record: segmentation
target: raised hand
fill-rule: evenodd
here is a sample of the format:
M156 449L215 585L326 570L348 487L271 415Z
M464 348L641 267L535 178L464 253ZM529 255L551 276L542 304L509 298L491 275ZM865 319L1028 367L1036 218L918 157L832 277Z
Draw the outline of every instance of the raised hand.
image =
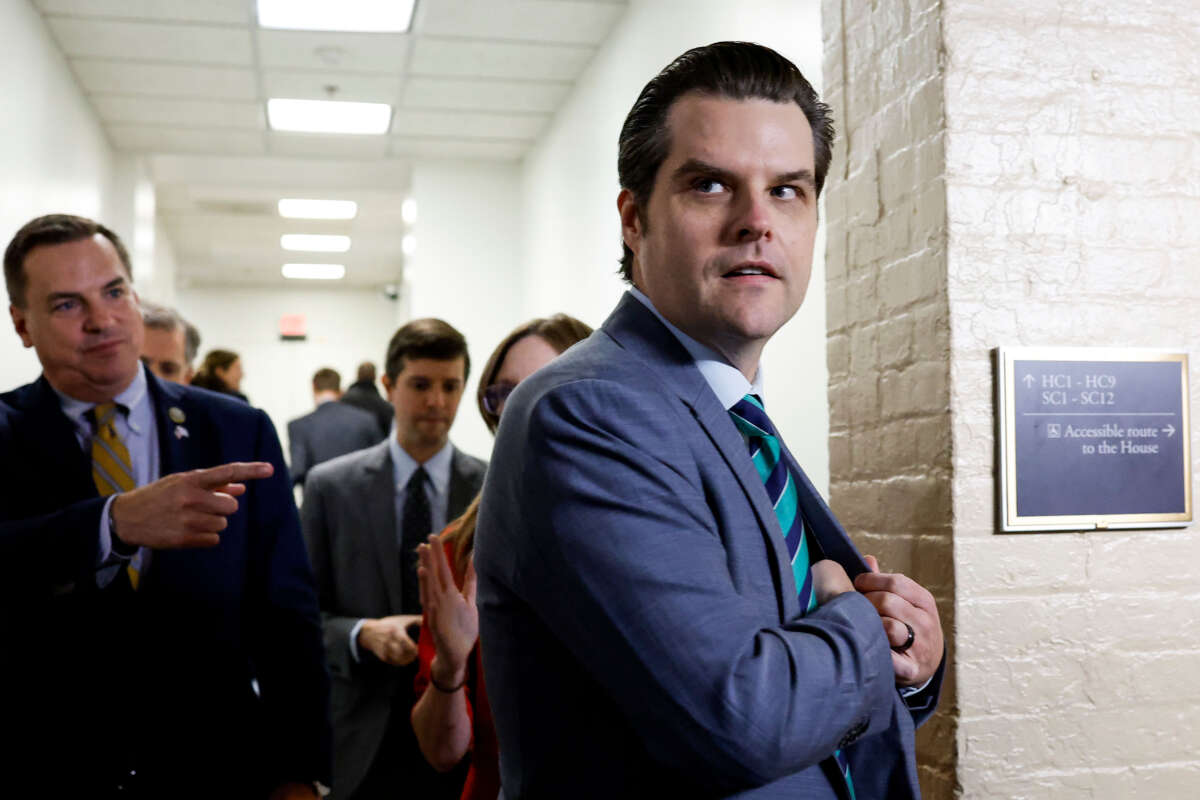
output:
M903 686L918 686L928 680L937 669L943 655L943 636L936 604L930 592L907 576L899 573L881 573L876 558L867 554L864 558L871 571L859 575L854 582L855 588L872 602L880 616L893 651L892 656L897 683Z
M469 563L461 592L456 585L442 544L436 535L431 535L428 542L418 547L418 574L421 600L437 654L432 665L433 678L443 687L461 685L465 676L468 658L478 638L479 623L476 605L476 580L473 563Z

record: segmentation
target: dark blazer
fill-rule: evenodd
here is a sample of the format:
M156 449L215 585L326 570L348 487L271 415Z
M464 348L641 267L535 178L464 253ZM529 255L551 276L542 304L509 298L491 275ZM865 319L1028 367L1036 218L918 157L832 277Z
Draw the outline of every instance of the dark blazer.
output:
M381 396L373 381L359 381L352 384L347 388L342 397L342 402L372 413L377 420L380 430L380 439L386 438L391 426L395 413L393 407L385 398Z
M835 789L819 765L839 746L848 753L858 800L894 800L918 796L913 727L932 712L941 678L907 704L896 690L888 642L873 605L858 593L846 593L803 617L779 526L742 438L685 349L642 303L627 295L601 329L523 383L507 402L481 504L475 551L484 665L500 742L504 798L680 797L833 798ZM866 565L790 454L789 462L799 480L800 505L820 550L855 576Z
M235 399L145 376L156 413L162 475L234 461L269 461L276 467L274 477L249 483L216 548L155 551L136 594L122 571L105 589L96 588L95 569L102 506L90 474L90 456L82 450L54 392L44 378L0 396L0 560L7 568L2 586L3 684L7 689L5 723L20 736L4 749L6 783L30 781L39 796L108 795L121 783L143 797L263 797L266 788L287 781L329 781L331 736L328 719L329 678L324 661L312 574L303 547L290 482L273 426L265 414Z
M333 679L334 773L339 795L345 797L359 785L373 761L393 713L408 714L398 697L411 697L414 670L387 667L361 648L362 663L355 662L349 648L350 633L360 619L382 617L402 613L402 583L417 576L401 574L392 463L386 441L369 449L352 453L317 466L308 476L302 510L302 526L316 576L327 657ZM486 463L454 449L446 519L451 520L462 514L481 488Z
M296 484L303 485L309 471L312 467L341 455L372 446L379 441L377 421L371 414L340 402L324 402L308 414L288 422L288 432L291 474Z

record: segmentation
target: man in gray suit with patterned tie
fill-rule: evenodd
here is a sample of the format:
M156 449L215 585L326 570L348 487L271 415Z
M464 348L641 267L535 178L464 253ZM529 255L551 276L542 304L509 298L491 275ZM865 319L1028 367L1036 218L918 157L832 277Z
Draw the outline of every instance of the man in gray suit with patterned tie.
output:
M461 333L440 319L420 319L407 323L396 332L388 346L383 383L395 411L394 435L378 445L319 464L308 475L301 514L302 527L316 576L326 649L333 680L334 786L339 798L458 797L462 775L438 776L421 756L410 722L421 610L416 572L416 546L464 512L481 487L487 464L456 449L447 439L470 371L466 343Z
M647 85L626 119L619 141L619 213L625 247L622 274L633 285L601 329L518 387L506 406L480 511L475 554L484 667L499 738L504 798L705 797L901 800L919 796L913 731L932 711L939 693L944 655L938 612L930 593L903 575L880 573L873 559L860 555L784 445L766 413L760 355L765 343L798 310L807 289L817 224L817 200L830 160L833 132L826 108L794 65L768 48L727 41L686 52Z

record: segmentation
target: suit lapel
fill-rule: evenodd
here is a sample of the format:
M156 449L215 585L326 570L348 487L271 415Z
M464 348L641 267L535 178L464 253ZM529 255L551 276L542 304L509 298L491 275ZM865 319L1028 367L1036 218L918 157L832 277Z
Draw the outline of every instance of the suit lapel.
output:
M838 521L785 445L783 449L785 460L797 481L798 500L809 529L825 558L830 558L842 565L851 579L868 570L866 564Z
M397 611L403 607L403 596L401 582L399 543L397 537L396 505L397 489L394 483L393 467L387 441L375 446L373 456L363 469L361 480L365 488L365 510L369 530L377 551L377 562L382 573L388 596L390 608Z
M463 474L462 463L463 459L458 450L452 446L452 458L450 479L448 489L447 520L452 521L461 516L474 498L475 492L474 486L467 476Z
M29 474L55 475L65 477L64 496L79 499L98 496L91 473L91 458L80 445L72 423L63 412L59 398L43 375L30 386L23 405L28 418L24 430L37 432L37 438L28 454L31 459Z
M770 558L781 619L785 620L799 614L799 603L780 526L747 449L746 443L687 352L674 336L644 305L631 295L626 294L603 326L603 330L627 350L645 360L690 410L699 424L721 455L740 486L754 512Z
M160 477L201 467L201 463L196 453L199 442L192 442L188 419L196 417L183 392L176 385L161 381L147 370L146 374L149 396L153 405L160 459Z

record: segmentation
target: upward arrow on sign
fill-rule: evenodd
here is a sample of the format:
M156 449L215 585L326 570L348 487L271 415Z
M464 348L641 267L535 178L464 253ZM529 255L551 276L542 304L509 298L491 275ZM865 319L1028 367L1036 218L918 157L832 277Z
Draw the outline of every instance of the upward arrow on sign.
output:
M1025 384L1027 388L1032 388L1035 381L1034 377L1028 374L1022 379Z

